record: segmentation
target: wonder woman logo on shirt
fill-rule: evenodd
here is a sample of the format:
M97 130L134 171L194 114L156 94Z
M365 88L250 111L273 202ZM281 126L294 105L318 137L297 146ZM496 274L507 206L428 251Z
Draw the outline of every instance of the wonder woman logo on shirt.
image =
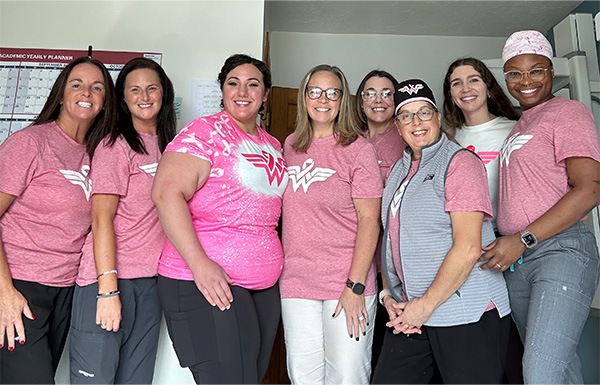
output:
M286 164L284 158L280 157L275 157L271 154L262 150L261 154L249 153L242 153L242 156L256 167L264 169L268 178L269 184L273 184L275 180L277 185L280 187L286 171Z
M295 193L299 187L302 186L304 192L306 193L310 185L315 182L325 181L334 174L337 172L335 170L321 167L315 167L313 159L309 158L303 163L302 167L298 166L292 166L288 167L289 177L292 182L292 186Z
M153 163L146 165L139 166L139 169L152 176L153 177L155 176L157 169L158 163L156 162L154 163Z
M509 165L510 157L513 151L517 150L521 148L529 141L533 138L533 135L521 135L519 131L505 141L504 145L502 147L500 157L500 164L501 168L504 163L507 168Z
M81 187L82 188L86 198L89 202L92 186L92 181L88 178L88 174L90 169L90 165L83 165L81 168L81 172L70 170L59 170L62 175L73 184Z

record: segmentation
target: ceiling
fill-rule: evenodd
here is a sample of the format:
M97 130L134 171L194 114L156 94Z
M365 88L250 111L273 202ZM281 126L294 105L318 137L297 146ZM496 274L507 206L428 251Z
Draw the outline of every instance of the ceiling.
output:
M546 1L532 0L510 1L432 1L428 0L414 1L385 1L357 0L353 1L333 0L312 1L296 0L266 0L265 5L265 25L267 31L345 34L382 34L405 35L454 36L506 37L516 30L535 29L545 34L583 1Z

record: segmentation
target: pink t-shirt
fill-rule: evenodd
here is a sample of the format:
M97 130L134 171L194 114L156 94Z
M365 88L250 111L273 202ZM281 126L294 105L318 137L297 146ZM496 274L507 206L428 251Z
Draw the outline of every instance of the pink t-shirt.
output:
M211 163L210 177L188 202L194 227L206 254L223 268L236 285L250 289L262 289L273 286L281 274L283 253L276 229L281 212L282 197L288 181L287 169L281 153L281 144L257 125L259 136L252 136L241 130L226 112L222 111L214 115L199 118L189 123L168 146L166 150L188 154L198 157ZM159 274L174 279L193 280L192 272L172 244L167 239L159 263Z
M390 169L398 159L400 159L403 155L406 145L393 122L386 130L386 131L373 137L367 137L375 149L376 154L381 175L384 181L384 185Z
M478 158L467 152L462 151L457 153L450 163L445 183L445 201L444 206L447 213L463 211L464 212L484 212L484 219L492 219L492 208L487 183L487 175L484 165ZM389 239L391 243L392 259L399 277L403 280L400 250L400 241L399 237L400 221L398 213L406 186L417 171L420 161L412 161L409 173L396 192L392 201L388 220L389 228Z
M113 223L115 234L118 278L128 279L152 277L157 275L159 257L166 238L159 221L156 209L151 199L152 184L160 156L157 136L139 133L148 154L140 154L133 151L123 137L119 137L112 146L107 146L108 138L99 145L94 154L90 176L92 183L92 194L114 194L120 197ZM95 267L92 232L86 237L77 281L78 285L83 286L96 282L97 271Z
M89 160L85 146L74 141L61 130L55 123L28 127L13 134L0 146L0 191L17 197L0 220L0 230L8 264L12 278L58 287L66 287L75 284L84 238L90 227L90 206L89 197L91 186L88 178Z
M555 205L570 189L565 160L571 157L586 157L600 162L598 136L592 114L582 103L555 96L548 101L526 110L505 141L501 151L500 170L500 178L497 222L500 233L504 235L514 234L524 229Z
M337 145L334 136L314 140L306 153L296 152L291 146L295 139L293 134L286 139L284 153L290 175L290 181L284 195L282 231L283 229L284 268L280 281L281 298L299 298L325 300L338 299L344 289L353 257L358 224L353 199L364 198L380 198L382 194L382 180L373 146L365 138L360 137L353 143L347 146ZM365 295L375 294L375 270L372 266L367 275Z

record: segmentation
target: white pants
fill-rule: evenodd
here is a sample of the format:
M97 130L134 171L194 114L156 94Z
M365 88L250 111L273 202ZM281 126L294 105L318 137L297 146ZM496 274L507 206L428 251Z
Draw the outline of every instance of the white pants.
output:
M369 324L367 328L366 336L360 335L359 341L349 336L346 324L346 317L343 311L336 318L332 317L339 300L316 300L289 298L282 299L282 316L284 328L287 354L287 370L292 384L369 384L371 372L371 359L373 334L377 302L375 295L365 297L366 306L369 316Z

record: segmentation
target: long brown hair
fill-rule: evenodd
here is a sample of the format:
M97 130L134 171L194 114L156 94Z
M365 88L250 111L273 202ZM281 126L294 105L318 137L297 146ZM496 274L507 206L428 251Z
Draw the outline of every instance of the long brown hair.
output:
M508 98L487 66L481 61L475 58L469 57L455 60L449 67L445 76L443 86L444 100L443 104L444 116L444 121L446 124L446 129L452 134L466 122L465 117L461 109L453 103L450 91L450 77L456 68L464 65L468 65L474 68L480 75L488 90L487 108L490 113L496 116L502 116L512 120L518 120L519 116Z
M311 69L302 80L298 94L297 103L297 114L295 134L295 141L291 146L297 151L302 152L306 152L310 146L314 135L310 118L308 114L305 97L308 84L311 78L315 73L323 71L332 73L340 80L342 91L342 96L340 100L340 109L334 122L333 129L337 144L344 146L352 143L361 135L360 124L357 117L355 107L352 101L348 83L343 73L338 67L325 64L321 64Z
M54 121L60 116L61 104L68 78L74 67L80 64L90 64L96 66L102 73L105 86L104 104L102 109L98 114L91 125L88 129L85 136L86 144L86 150L91 159L93 155L93 150L105 134L110 131L112 127L116 125L116 101L113 81L108 71L101 61L87 57L80 57L70 62L61 72L57 78L43 107L40 113L31 125L38 125Z

